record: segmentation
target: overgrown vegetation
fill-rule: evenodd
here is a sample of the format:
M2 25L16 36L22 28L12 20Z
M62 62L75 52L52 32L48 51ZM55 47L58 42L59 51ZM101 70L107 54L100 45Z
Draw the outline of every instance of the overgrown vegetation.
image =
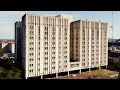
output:
M120 71L120 60L114 59L109 59L108 64L108 69L113 70L115 70Z
M22 71L15 66L15 64L9 62L9 60L6 60L0 59L0 79L22 79L22 75L23 77L22 72Z
M90 79L118 79L118 76L113 76L111 78L110 72L112 75L113 72L108 70L104 70L100 69L102 70L96 70L92 72L92 76L90 76ZM115 73L113 74L115 75Z

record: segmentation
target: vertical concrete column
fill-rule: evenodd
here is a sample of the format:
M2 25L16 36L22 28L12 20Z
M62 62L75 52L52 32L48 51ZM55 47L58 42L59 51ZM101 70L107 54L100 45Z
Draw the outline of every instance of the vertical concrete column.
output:
M43 79L43 75L41 75L41 79Z
M106 68L107 70L107 66L106 64Z
M79 72L81 75L81 68Z
M56 78L58 78L58 73L56 73Z
M89 73L91 70L91 68L89 68Z
M101 68L101 66L99 66L99 71Z
M68 72L68 77L69 75L69 70Z

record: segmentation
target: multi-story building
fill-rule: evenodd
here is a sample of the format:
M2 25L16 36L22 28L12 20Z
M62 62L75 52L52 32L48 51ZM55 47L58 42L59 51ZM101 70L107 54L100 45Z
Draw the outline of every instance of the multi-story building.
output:
M107 23L101 22L90 21L84 20L77 20L79 21L75 21L71 23L71 27L69 28L71 28L70 37L71 38L70 41L70 54L71 62L74 62L79 63L79 67L80 71L81 69L85 69L89 68L90 71L90 68L98 67L100 68L102 66L107 66L108 64L108 46L107 29Z
M0 48L3 49L4 53L15 53L15 42L0 42Z
M7 45L9 44L6 42L0 42L0 48L3 49L4 53L7 52L8 48Z
M8 42L8 53L15 53L15 42Z
M15 24L16 50L16 60L21 59L18 57L22 57L21 61L22 67L24 70L25 74L25 78L33 77L37 76L41 76L41 79L43 75L44 75L56 73L56 77L57 76L59 72L68 72L69 75L69 69L70 51L70 24L72 21L72 16L70 15L61 15L63 14L56 16L45 16L29 14L25 14L22 18L22 21ZM18 33L19 31L23 34ZM19 50L21 49L22 51ZM22 54L21 56L19 55ZM20 40L22 41L19 41Z
M22 18L22 22L16 22L15 25L15 39L16 47L15 45L16 51L15 49L16 55L16 62L20 64L24 70L25 74L25 78L40 76L43 77L43 75L54 74L56 74L57 77L59 72L68 72L68 76L69 75L69 71L79 70L84 69L98 67L100 68L102 66L107 66L108 64L108 49L107 28L107 23L101 22L97 22L84 20L84 21L81 20L72 22L73 20L71 15L61 15L63 14L56 16L46 16L29 14L25 14Z

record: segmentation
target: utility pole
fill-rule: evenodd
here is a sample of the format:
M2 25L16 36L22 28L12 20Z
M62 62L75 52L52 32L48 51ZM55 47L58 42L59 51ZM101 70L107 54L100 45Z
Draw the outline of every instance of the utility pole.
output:
M113 38L113 18L114 12L112 10L112 27L111 25L112 33L112 48L113 46L114 41Z

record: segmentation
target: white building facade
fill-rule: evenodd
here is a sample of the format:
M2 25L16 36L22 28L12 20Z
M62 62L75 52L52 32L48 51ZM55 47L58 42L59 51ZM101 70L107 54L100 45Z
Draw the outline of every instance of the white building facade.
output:
M90 21L86 20L77 20L79 21L75 21L71 23L71 31L70 35L71 41L70 40L71 45L70 52L70 56L71 60L77 62L75 63L79 65L77 69L87 69L87 67L90 71L91 68L98 67L100 69L101 66L107 66L108 64L108 42L107 27L107 23L103 22Z
M68 72L68 76L69 75L69 71L79 70L89 68L99 67L108 65L108 50L107 27L107 23L90 21L84 20L86 21L81 21L81 20L72 22L74 21L71 15L65 15L61 14L57 16L46 16L29 14L25 14L22 18L22 21L15 24L15 32L16 50L16 60L20 60L17 62L22 64L21 65L24 70L25 74L25 78L40 76L43 78L43 75L54 74L56 74L57 77L59 72ZM73 62L70 61L71 58Z
M32 77L40 76L50 74L56 73L56 77L57 76L59 72L64 72L69 71L70 49L70 24L72 21L72 17L71 15L67 15L49 16L44 16L29 14L25 14L22 18L22 31L23 37L21 37L22 39L22 65L24 69L25 73L25 78Z

